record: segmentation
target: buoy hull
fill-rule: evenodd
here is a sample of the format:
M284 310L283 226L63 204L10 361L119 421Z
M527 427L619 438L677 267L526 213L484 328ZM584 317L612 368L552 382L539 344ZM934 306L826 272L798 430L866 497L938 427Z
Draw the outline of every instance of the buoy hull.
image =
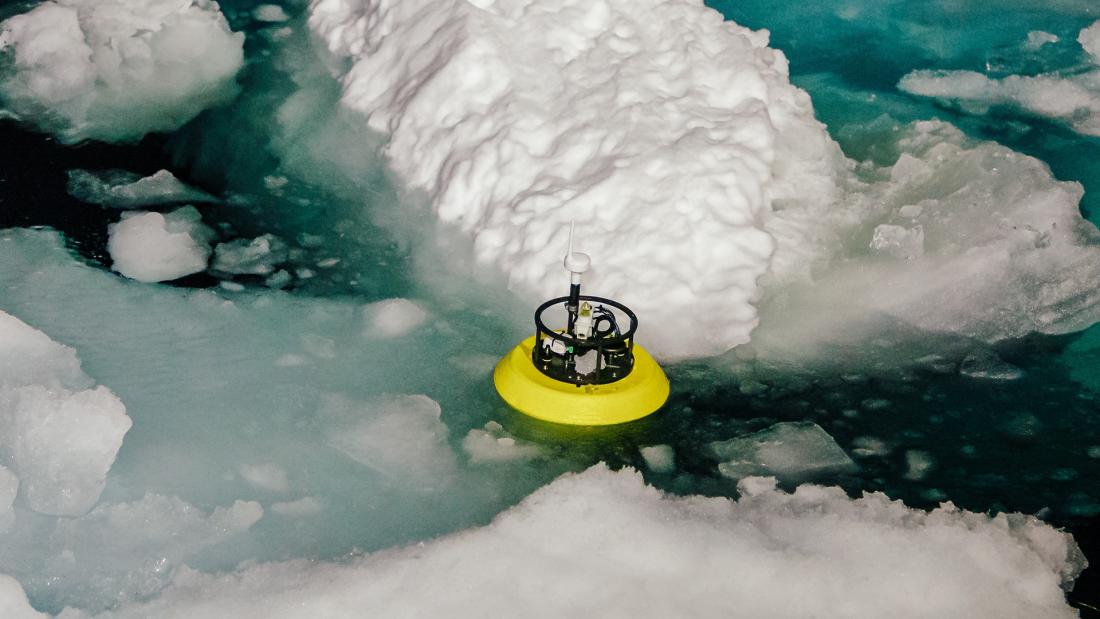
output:
M669 393L669 381L660 366L641 346L634 344L634 367L629 375L614 383L579 386L554 380L540 372L531 361L535 338L531 336L519 344L500 360L494 371L494 383L497 391L508 404L522 413L541 420L562 424L591 426L619 424L640 419L657 411L667 400Z

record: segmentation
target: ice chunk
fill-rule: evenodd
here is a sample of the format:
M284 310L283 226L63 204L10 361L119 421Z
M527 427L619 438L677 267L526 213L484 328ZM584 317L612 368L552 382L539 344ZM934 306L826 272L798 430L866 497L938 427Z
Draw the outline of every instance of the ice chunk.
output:
M969 353L959 364L959 373L967 377L997 380L1017 380L1025 374L1021 369L1004 361L992 351L983 349Z
M1048 32L1035 30L1037 31L1030 31L1027 36L1026 47L1031 50L1037 50L1048 44L1057 42L1061 39L1056 35Z
M411 332L421 325L428 318L428 313L413 301L401 298L395 298L368 304L363 309L363 314L365 325L363 333L369 337L383 339L401 337Z
M251 485L259 489L274 492L283 493L289 489L289 485L286 470L274 463L263 463L259 464L244 464L239 469L240 476Z
M179 181L169 170L161 170L147 177L123 170L105 170L95 171L76 169L67 171L68 180L67 189L70 195L82 201L109 207L123 209L146 207L160 204L218 202L217 198L207 193L189 186Z
M674 449L668 445L653 445L641 447L640 452L648 469L656 473L670 473L676 470Z
M362 401L357 401L338 395L327 396L320 412L325 438L328 444L354 460L374 470L388 478L426 490L438 489L449 484L456 468L455 456L447 441L448 429L440 419L441 409L435 401L423 395L389 395Z
M935 466L935 461L928 452L920 450L908 450L905 455L907 469L904 477L909 480L918 481L924 478Z
M288 247L286 243L272 234L265 234L253 239L241 239L219 244L215 247L211 270L229 274L241 274L270 275L274 273L278 264L286 262L288 258Z
M1094 64L1100 65L1100 19L1088 27L1080 31L1077 40L1082 47L1091 57Z
M199 212L193 207L187 206L165 214L154 212L125 212L121 221L110 225L108 247L113 263L112 268L123 275L144 282L154 282L171 280L202 271L206 268L210 252L209 244L213 237L213 231L202 224Z
M281 6L272 4L262 4L255 7L252 12L252 16L256 20L261 22L274 23L289 21L289 16Z
M910 228L903 226L888 224L881 224L875 227L870 245L871 249L888 255L896 259L908 260L919 257L924 254L924 233L922 227L918 225Z
M6 619L49 619L48 615L35 611L31 606L25 592L17 580L5 574L0 574L0 615Z
M122 403L107 387L97 386L81 371L74 352L10 315L0 311L0 462L18 477L20 495L29 508L40 513L74 516L86 512L96 503L105 485L105 479L131 423Z
M803 481L818 476L852 471L857 467L852 460L820 426L811 422L781 422L752 435L711 443L710 448L713 454L724 461L719 465L720 474L736 479L757 475L772 475L783 481L792 482Z
M600 465L582 473L563 476L484 526L413 546L330 563L304 560L246 565L229 575L179 571L172 586L157 598L115 609L112 618L226 616L273 619L307 616L360 617L365 607L378 616L424 616L493 617L514 615L517 609L537 609L541 616L758 617L808 617L836 611L847 617L969 617L977 619L1071 619L1078 614L1066 603L1064 593L1086 563L1070 536L1028 515L995 516L962 511L949 504L929 512L909 508L876 492L852 500L842 489L806 485L789 494L764 480L744 480L742 499L668 496L646 485L635 470L612 471ZM433 583L431 595L418 595L426 581Z
M175 130L206 108L228 102L238 93L235 76L243 64L243 35L231 32L215 1L203 0L68 0L43 2L31 10L0 23L0 48L4 77L0 82L0 106L69 144L88 139L111 141L135 141L150 132Z
M477 261L503 269L512 289L546 298L561 295L560 266L570 221L577 221L577 248L594 252L595 267L586 277L587 290L624 301L642 317L642 341L661 356L676 357L715 354L747 341L756 321L757 279L766 271L774 245L762 222L773 200L826 202L836 194L835 170L847 164L814 115L807 94L789 84L786 57L767 46L768 35L729 23L701 3L660 0L601 0L588 6L562 0L470 3L465 0L319 0L311 4L309 25L340 62L344 106L365 115L371 128L390 135L386 148L392 168L410 187L425 191L438 219L461 228L472 240ZM686 41L685 45L654 45L654 41Z
M473 463L521 461L538 458L545 455L538 445L517 439L505 430L499 423L491 421L485 424L484 429L471 429L464 438L462 442L462 447Z

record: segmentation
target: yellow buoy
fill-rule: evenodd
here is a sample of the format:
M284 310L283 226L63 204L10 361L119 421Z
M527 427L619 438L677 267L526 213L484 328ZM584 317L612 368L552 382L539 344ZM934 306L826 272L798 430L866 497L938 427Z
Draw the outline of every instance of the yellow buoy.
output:
M634 344L634 368L625 378L611 383L578 385L553 379L536 368L532 360L536 337L532 336L523 341L502 358L495 368L493 377L496 390L508 404L524 414L546 421L574 425L608 425L629 422L649 415L657 411L666 401L670 390L669 382L661 367L641 346Z
M569 296L552 299L542 304L535 312L536 334L524 340L503 357L495 368L493 378L497 391L507 403L522 413L541 420L563 424L593 426L618 424L636 420L656 412L667 400L670 390L669 380L657 362L634 340L638 325L637 318L629 308L613 300L580 294L581 275L589 267L589 256L572 250L573 231L571 227L568 252L563 263L571 275ZM553 310L563 310L566 325L551 329L546 323Z

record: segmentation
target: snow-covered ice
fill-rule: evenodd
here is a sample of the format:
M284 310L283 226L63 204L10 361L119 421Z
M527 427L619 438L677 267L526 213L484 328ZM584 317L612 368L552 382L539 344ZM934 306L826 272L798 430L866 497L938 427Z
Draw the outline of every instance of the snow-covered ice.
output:
M113 263L112 268L126 277L145 282L168 281L205 270L210 254L210 243L214 235L213 231L202 223L201 215L194 207L186 206L167 213L132 211L124 213L120 222L109 225L109 238L108 247Z
M481 429L475 428L470 430L462 440L462 447L472 463L488 463L525 461L546 456L545 451L537 444L519 439L506 431L500 423L493 421L489 421Z
M207 108L229 102L239 91L234 78L243 64L243 35L231 32L216 2L208 0L50 0L0 23L0 51L6 52L0 89L0 107L69 144L88 139L111 141L136 141L149 132L175 130Z
M91 170L75 169L67 172L68 179L67 188L70 195L82 201L112 208L126 209L148 207L156 205L188 202L192 203L217 202L217 198L207 193L184 184L168 170L160 170L149 176L143 177L135 173L123 170Z
M181 569L161 596L102 615L100 619L159 616L184 617L232 616L242 618L359 617L365 608L378 615L480 617L522 614L539 617L590 616L815 616L828 610L846 617L967 617L977 619L1069 619L1077 614L1065 603L1062 589L1085 565L1071 537L1030 516L990 516L960 510L948 503L930 512L911 509L876 492L853 500L838 489L804 484L791 494L776 489L774 480L751 478L740 482L741 499L668 496L645 484L637 471L612 472L602 465L557 479L487 525L421 544L332 563L303 560L248 565L227 574L205 574ZM65 619L87 617L75 612Z
M106 482L106 477L131 423L123 403L106 387L97 385L82 371L74 350L51 340L48 336L7 313L0 311L0 409L0 463L17 477L20 496L27 507L40 513L73 516L86 512L97 502ZM5 493L12 488L12 480L6 476Z

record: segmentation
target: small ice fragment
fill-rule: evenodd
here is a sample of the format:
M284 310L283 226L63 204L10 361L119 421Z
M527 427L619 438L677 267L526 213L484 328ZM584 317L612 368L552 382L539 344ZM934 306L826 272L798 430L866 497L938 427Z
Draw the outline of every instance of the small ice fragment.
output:
M324 236L315 234L305 233L303 232L298 235L297 240L302 247L309 248L316 248L321 247L324 243Z
M1007 381L1020 379L1024 374L1023 370L1002 360L997 354L985 349L970 352L959 364L959 374L973 378Z
M287 270L278 270L265 280L265 285L271 288L276 289L284 288L292 282L293 277Z
M890 407L891 403L889 400L880 398L871 398L861 401L861 406L864 410L871 411L877 411L886 409Z
M890 448L885 442L878 438L867 436L855 438L852 443L853 447L851 451L854 455L861 457L880 457L890 454Z
M1035 30L1037 31L1031 31L1027 34L1026 47L1030 50L1037 50L1045 45L1058 42L1061 39L1056 35L1048 32Z
M287 473L282 467L273 463L263 463L259 464L247 464L241 465L238 471L242 478L255 488L272 492L286 492L289 488Z
M319 268L330 268L338 264L342 260L339 258L332 257L330 258L322 259L315 264Z
M1051 475L1051 479L1058 481L1071 481L1077 478L1078 474L1076 469L1069 467L1063 467L1055 470Z
M883 253L899 260L909 260L917 258L924 254L924 231L921 225L917 225L910 228L891 224L880 224L874 230L870 248L877 252Z
M655 473L667 474L675 471L675 454L673 449L670 445L661 444L663 445L644 446L639 450L648 468Z
M215 234L211 229L202 224L199 212L193 207L187 206L165 214L154 212L128 212L123 214L122 220L108 227L109 234L108 249L113 261L112 269L125 276L143 282L155 282L172 280L205 270L210 253L209 244Z
M266 189L275 192L283 188L289 183L289 179L285 176L281 175L269 175L264 177L263 182Z
M1087 451L1088 457L1095 459L1100 459L1100 446L1090 446Z
M720 474L735 479L759 475L773 475L783 481L799 482L821 475L848 472L857 468L852 460L820 426L811 422L783 422L751 435L709 444L713 454L724 461L719 464Z
M907 469L904 477L909 480L918 481L922 479L931 471L934 466L934 461L932 457L928 452L919 450L910 450L905 453Z
M937 488L930 488L920 492L923 499L930 501L937 501L941 502L947 499L949 495Z
M219 281L219 287L227 291L234 292L241 292L245 290L245 286L239 283L230 281Z
M251 239L240 239L218 244L215 248L211 270L219 273L239 274L269 275L275 271L275 265L286 261L288 257L288 248L285 242L270 233Z
M499 462L506 462L535 459L544 456L543 452L537 445L524 441L517 440L514 436L506 432L500 424L494 421L490 421L485 424L484 429L471 429L463 439L462 446L472 463Z
M218 198L183 183L167 170L161 170L147 177L123 170L92 170L74 169L67 172L68 179L67 188L68 193L79 200L98 205L121 209L129 209L176 203L209 203L218 202Z
M262 4L255 7L252 12L252 16L256 21L270 23L284 22L289 20L289 16L281 6L272 4Z
M363 334L369 337L381 339L387 339L403 336L411 332L421 325L428 318L428 313L413 301L402 298L393 298L366 305L362 310L364 322Z

